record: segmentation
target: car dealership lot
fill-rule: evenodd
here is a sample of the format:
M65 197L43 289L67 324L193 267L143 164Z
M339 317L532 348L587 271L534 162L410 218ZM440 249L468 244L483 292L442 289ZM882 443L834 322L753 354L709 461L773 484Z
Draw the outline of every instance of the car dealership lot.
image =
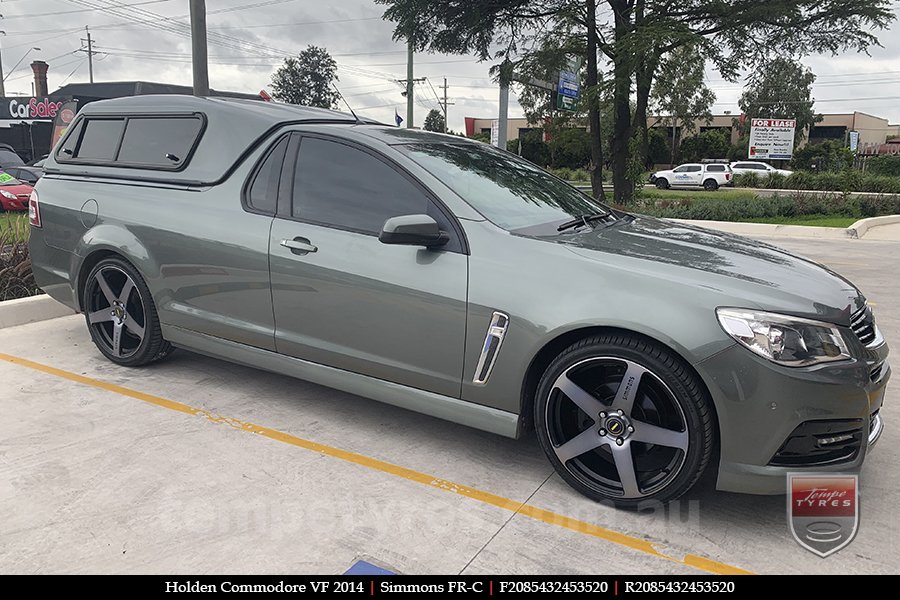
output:
M532 435L516 442L295 380L179 351L164 363L135 371L105 361L91 343L81 315L0 330L0 399L4 412L0 424L0 572L131 572L176 573L297 572L342 573L360 558L402 573L667 573L730 572L732 568L764 573L896 573L900 532L895 507L900 505L900 474L893 460L900 449L899 384L889 384L883 412L886 431L863 468L860 533L849 547L824 561L797 546L787 529L784 497L757 497L713 492L709 481L670 509L638 514L614 510L582 498L554 474ZM900 242L768 238L772 242L823 262L859 285L874 304L877 319L889 343L900 341L900 282L885 266L900 252Z

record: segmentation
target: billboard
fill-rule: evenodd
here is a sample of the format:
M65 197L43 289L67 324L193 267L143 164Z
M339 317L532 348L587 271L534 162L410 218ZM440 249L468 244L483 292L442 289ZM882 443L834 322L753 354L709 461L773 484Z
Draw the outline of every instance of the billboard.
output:
M790 160L793 154L796 119L768 119L752 118L751 123L751 128L748 155L749 160Z
M71 100L71 97L60 98L17 96L0 97L0 120L53 120L66 100Z

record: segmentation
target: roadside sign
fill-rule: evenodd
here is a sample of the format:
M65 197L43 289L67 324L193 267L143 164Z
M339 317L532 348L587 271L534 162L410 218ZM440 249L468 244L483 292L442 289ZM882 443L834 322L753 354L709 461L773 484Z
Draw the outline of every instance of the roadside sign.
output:
M580 94L580 84L576 70L560 70L557 88L557 109L569 111L574 111Z
M763 119L753 118L751 122L751 128L748 155L748 159L788 160L792 158L796 125L796 119Z
M491 139L490 144L496 147L499 147L499 120L495 119L491 121Z
M859 145L860 135L860 131L849 131L849 147L851 151L857 151Z

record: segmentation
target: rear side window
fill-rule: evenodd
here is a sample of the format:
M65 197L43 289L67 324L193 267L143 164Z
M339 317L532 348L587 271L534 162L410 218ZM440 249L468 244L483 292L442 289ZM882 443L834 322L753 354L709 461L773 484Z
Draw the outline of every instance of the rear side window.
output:
M247 201L248 207L254 210L268 214L275 214L276 210L278 190L283 162L289 138L285 135L270 151L257 170L247 193Z
M128 118L121 147L116 162L170 167L180 165L188 156L200 132L202 121L198 118L136 118Z
M711 165L707 166L707 172L725 172L726 170L725 165Z
M121 118L88 118L80 121L66 138L57 156L60 161L74 160L78 161L104 163L110 166L133 167L145 167L172 170L178 170L186 164L203 130L204 121L199 115L186 116L146 117L140 116Z
M687 172L699 172L703 169L700 165L688 165L686 169Z
M74 157L79 159L109 161L114 160L125 124L124 119L92 119L87 121Z
M361 150L336 142L313 138L302 138L293 186L292 216L307 221L337 228L372 234L378 234L387 218L401 215L430 213L431 202L421 190L386 163Z

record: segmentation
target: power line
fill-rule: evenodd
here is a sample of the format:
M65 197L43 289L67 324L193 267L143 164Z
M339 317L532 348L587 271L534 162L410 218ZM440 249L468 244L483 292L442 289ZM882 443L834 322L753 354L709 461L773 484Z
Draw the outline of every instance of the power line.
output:
M247 29L258 28L281 27L301 26L356 22L375 20L382 20L381 16L356 18L314 21L287 23L256 24L236 26L219 26L211 27L208 29Z
M30 18L28 19L39 17L61 15L93 11L87 7L82 9L78 9L63 11L59 11L43 13L33 13L20 15L4 16L4 20L10 20L22 18ZM131 7L151 4L155 4L173 1L171 0L144 0L144 1L126 5Z

